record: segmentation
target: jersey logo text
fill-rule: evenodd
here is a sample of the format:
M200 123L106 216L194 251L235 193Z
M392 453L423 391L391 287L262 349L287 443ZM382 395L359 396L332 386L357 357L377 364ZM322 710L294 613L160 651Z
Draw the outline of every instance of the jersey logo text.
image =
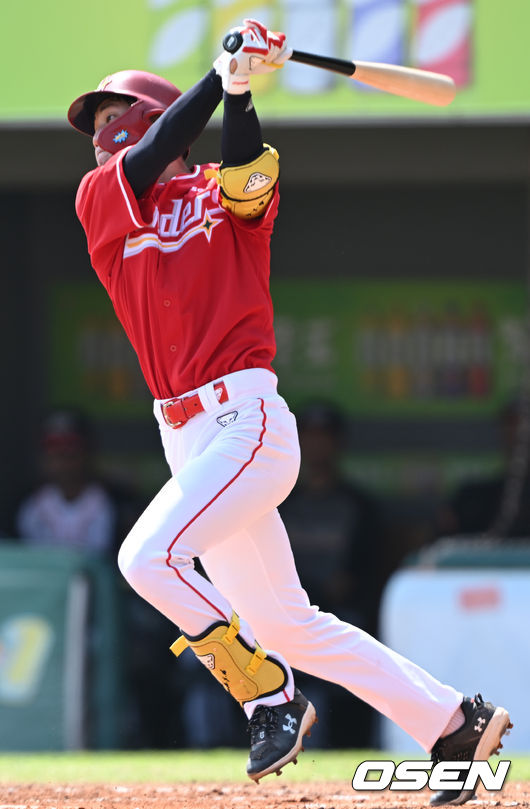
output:
M212 192L210 189L197 194L191 199L182 198L172 200L172 212L161 214L159 208L155 209L153 219L149 226L139 234L134 236L129 235L126 239L123 254L124 258L137 254L149 247L154 247L165 253L179 251L190 239L203 235L210 243L212 233L216 226L225 220L217 215L224 214L223 209L217 205L210 207L206 204L214 202L211 196Z

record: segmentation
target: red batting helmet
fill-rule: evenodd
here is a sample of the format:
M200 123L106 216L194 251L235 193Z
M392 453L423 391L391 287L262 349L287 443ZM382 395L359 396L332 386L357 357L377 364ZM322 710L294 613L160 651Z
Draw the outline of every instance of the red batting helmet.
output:
M124 147L136 143L148 129L155 117L162 113L181 95L181 91L170 82L154 74L138 70L123 70L105 77L94 91L82 95L73 102L68 111L68 119L71 125L79 131L90 136L94 136L94 115L97 105L110 94L124 96L132 103L129 109L102 129L98 136L98 143L101 148L111 153L115 153Z

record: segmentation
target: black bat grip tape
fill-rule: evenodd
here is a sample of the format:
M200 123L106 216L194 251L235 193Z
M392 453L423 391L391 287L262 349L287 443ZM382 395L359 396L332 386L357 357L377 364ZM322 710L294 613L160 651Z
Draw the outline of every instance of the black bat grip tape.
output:
M355 73L356 67L354 63L350 61L334 57L322 56L301 51L293 50L291 57L291 61L329 70L333 72L340 73L344 75L351 76Z
M243 42L243 38L240 32L233 32L226 35L223 40L223 46L226 51L233 54L240 48Z

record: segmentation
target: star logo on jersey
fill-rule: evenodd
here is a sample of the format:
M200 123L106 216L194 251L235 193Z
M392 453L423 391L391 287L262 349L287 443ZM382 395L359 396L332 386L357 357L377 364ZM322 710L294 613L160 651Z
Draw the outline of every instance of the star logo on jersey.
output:
M129 136L129 134L127 130L123 129L122 130L114 135L113 140L114 143L122 143L126 141Z
M209 243L211 239L211 234L216 225L220 224L222 221L221 219L217 219L210 215L210 211L206 208L205 214L203 220L199 226L205 234L207 239Z

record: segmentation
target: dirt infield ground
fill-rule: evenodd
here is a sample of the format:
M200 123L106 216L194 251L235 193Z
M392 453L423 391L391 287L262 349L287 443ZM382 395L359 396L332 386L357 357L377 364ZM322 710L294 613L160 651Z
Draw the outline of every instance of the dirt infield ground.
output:
M134 784L118 786L114 785L80 784L71 785L47 784L0 784L0 809L211 809L217 807L221 809L343 809L357 805L365 809L417 809L427 807L430 793L424 792L412 794L386 791L378 794L353 792L348 782L319 784L269 782L258 785L252 783L238 784L209 783L171 784ZM509 782L500 793L488 793L479 789L477 800L468 802L467 806L491 807L530 807L530 783Z

